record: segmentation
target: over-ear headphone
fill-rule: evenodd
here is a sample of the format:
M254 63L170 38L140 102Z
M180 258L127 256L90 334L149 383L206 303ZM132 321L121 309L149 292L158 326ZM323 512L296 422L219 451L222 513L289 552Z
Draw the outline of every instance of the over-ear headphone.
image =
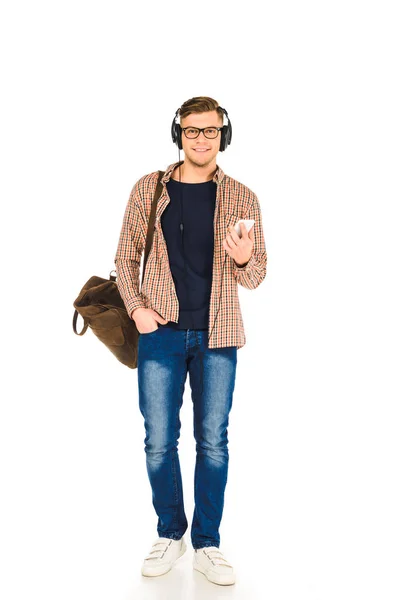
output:
M230 120L227 112L224 108L220 107L226 116L228 121L228 125L223 125L221 132L221 136L220 145L219 151L223 152L231 142L232 136L232 128ZM172 122L171 131L172 139L175 144L177 144L179 149L182 149L182 129L180 124L176 121L180 108L179 107L176 111L174 118Z

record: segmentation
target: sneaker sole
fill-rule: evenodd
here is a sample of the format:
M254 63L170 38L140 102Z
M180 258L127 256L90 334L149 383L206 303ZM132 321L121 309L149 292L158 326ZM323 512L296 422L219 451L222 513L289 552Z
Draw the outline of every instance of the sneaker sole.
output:
M206 578L213 583L220 585L230 585L235 584L236 580L235 576L226 576L225 579L222 575L220 578L216 577L215 576L214 578L212 573L208 573L201 565L196 562L193 562L193 568L199 572L205 575Z
M176 559L175 559L170 563L165 564L167 565L161 565L157 568L145 567L142 566L141 573L143 576L150 577L156 577L165 574L170 571L172 567L176 562L180 558L181 558L186 551L187 547L184 541L181 550L179 554Z

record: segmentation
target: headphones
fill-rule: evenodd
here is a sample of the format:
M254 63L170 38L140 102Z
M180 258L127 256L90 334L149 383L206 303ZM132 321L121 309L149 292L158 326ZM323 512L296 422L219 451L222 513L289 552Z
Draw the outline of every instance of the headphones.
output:
M228 120L228 125L223 125L221 132L221 137L219 151L224 151L231 142L232 136L232 127L226 108L218 107L222 109ZM180 124L176 122L176 118L181 108L178 108L173 119L171 127L171 134L173 143L177 144L179 150L182 150L182 129ZM214 328L221 302L221 293L224 269L226 260L228 254L226 251L221 276L221 284L219 302L218 308L211 331L208 337L208 342ZM201 369L201 394L203 389L203 374ZM179 169L179 178L180 176L180 167Z
M221 132L221 136L220 145L219 151L223 152L231 142L232 136L232 128L230 120L227 112L224 108L220 107L226 116L228 121L228 125L223 125ZM181 108L178 108L173 119L171 127L171 131L172 139L173 143L177 144L179 149L182 150L182 129L180 124L176 122L176 118Z

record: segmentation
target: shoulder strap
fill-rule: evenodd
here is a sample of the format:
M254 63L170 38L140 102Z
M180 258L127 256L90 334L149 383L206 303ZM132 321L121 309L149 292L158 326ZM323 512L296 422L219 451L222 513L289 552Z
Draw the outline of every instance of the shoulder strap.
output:
M143 285L144 274L146 266L148 256L152 246L156 213L156 209L158 200L162 192L163 187L161 183L161 179L164 175L164 171L158 170L158 178L153 199L149 219L146 240L145 248L144 261L142 275L142 283Z

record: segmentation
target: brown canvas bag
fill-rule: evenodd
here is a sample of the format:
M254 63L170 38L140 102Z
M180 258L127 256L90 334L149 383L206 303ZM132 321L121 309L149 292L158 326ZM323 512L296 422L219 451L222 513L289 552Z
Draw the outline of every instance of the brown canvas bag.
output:
M118 289L115 276L110 271L109 280L93 275L85 284L73 304L75 311L73 317L73 332L78 335L83 335L89 327L97 337L115 356L120 362L132 369L137 368L138 339L140 334L133 319L129 317ZM142 284L148 255L152 246L157 203L162 191L161 179L165 172L160 170L151 208L147 232L142 277ZM76 326L78 314L84 319L84 325L81 332L77 333Z

